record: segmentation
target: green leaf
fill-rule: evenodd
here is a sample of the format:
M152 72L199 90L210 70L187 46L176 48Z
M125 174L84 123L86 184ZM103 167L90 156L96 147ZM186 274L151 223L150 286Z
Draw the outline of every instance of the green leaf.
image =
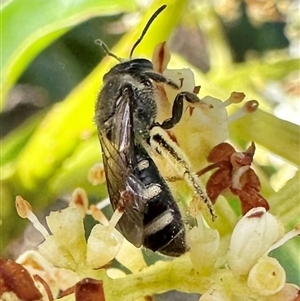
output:
M78 144L82 142L88 137L95 133L96 127L93 123L94 107L97 96L101 86L101 80L103 76L116 62L113 58L107 57L81 84L77 86L67 98L62 102L54 106L46 116L35 132L19 157L16 165L16 169L18 181L26 190L35 191L42 181L49 181L49 179L61 165L65 159L71 156ZM153 23L147 34L142 42L138 47L136 52L139 54L152 53L155 46L162 41L167 40L180 16L181 10L185 2L181 1L181 5L176 5L170 1L163 1L171 5ZM134 43L140 35L149 17L160 5L156 2L143 17L139 25L134 31L127 34L124 37L112 51L119 56L128 56L131 48ZM39 161L39 165L34 163Z
M17 157L22 150L24 146L30 138L36 128L41 121L44 115L44 111L43 113L38 114L31 118L16 129L5 137L1 142L0 162L1 166L2 166L8 163L12 163ZM3 175L2 173L1 179Z
M37 1L33 0L29 0L25 2L21 0L7 1L1 8L1 37L4 47L2 47L2 67L1 78L2 94L1 100L4 100L7 93L14 83L34 57L38 54L47 46L74 26L95 16L111 14L120 11L128 11L133 9L134 5L134 1L128 0L119 0L115 1L103 0L80 0L76 1L68 0L41 0Z
M246 144L250 141L254 141L274 153L289 161L299 167L300 152L299 148L300 142L299 132L300 130L299 126L290 122L280 119L273 115L258 109L258 111L248 115L231 123L229 127L230 134L230 138L242 145Z
M270 196L269 200L271 207L271 213L279 217L288 230L293 227L294 227L296 223L300 223L300 209L299 205L300 197L300 185L299 187L300 179L300 174L298 170L295 175L285 184L285 186L271 196Z
M9 239L15 235L18 229L12 226L16 219L11 218L11 213L15 211L13 199L16 195L21 195L29 201L35 207L43 208L63 193L71 192L75 187L80 186L86 188L89 193L97 192L98 197L104 196L105 187L93 187L86 181L87 171L93 164L101 159L101 152L99 144L96 140L96 127L93 120L94 116L94 108L98 93L101 87L103 75L116 63L115 59L107 56L87 78L72 91L64 101L53 106L40 123L34 127L30 133L22 138L23 132L15 131L10 136L11 145L5 143L6 155L6 162L11 164L5 165L6 180L3 184L6 192L2 201L6 202L7 213L4 218L6 227L10 230L3 237L3 245ZM155 46L168 38L179 19L180 15L186 1L181 1L177 4L172 1L161 1L153 4L143 17L139 25L125 36L112 51L119 56L128 57L131 47L140 35L151 14L160 6L166 3L169 7L155 20L145 38L136 50L134 57L152 52ZM110 10L116 11L118 2L113 4L109 2L108 6L99 10L99 1L97 0L95 8L96 14L102 14ZM40 48L31 53L30 59L51 41L58 37L54 31L54 36L50 40L48 36L39 38L43 42ZM10 75L19 66L21 55L19 59L14 61L14 69L7 69ZM79 16L84 15L84 10L78 9ZM35 43L38 41L27 39L27 42ZM39 27L39 34L42 35L43 29ZM11 63L12 56L9 56L7 62ZM53 23L52 30L56 29L57 25ZM65 24L63 19L57 24ZM26 59L24 67L30 60ZM15 75L10 84L16 80ZM88 4L92 1L82 1ZM93 136L92 141L88 140Z

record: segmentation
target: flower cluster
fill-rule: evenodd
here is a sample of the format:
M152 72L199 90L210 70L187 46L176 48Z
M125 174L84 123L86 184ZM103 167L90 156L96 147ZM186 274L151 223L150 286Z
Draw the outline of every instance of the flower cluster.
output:
M45 235L46 231L36 218L27 202L20 197L16 197L16 204L19 214L30 219L36 227L45 237L45 241L39 246L38 251L29 251L21 255L17 262L7 261L1 261L1 278L6 296L15 295L19 296L26 293L18 283L26 283L28 292L37 296L42 295L45 300L50 300L54 297L73 294L77 297L84 291L91 296L91 300L131 300L132 296L142 296L144 291L138 292L142 285L145 292L153 290L150 284L154 281L162 281L171 276L177 289L187 290L183 287L190 287L192 291L202 293L200 300L241 300L294 301L299 294L300 288L295 285L286 283L286 275L284 269L276 259L268 256L269 252L283 244L290 239L300 234L300 224L289 232L283 235L283 228L279 221L262 207L254 208L247 212L237 224L234 229L225 253L223 252L224 244L218 230L207 228L197 204L192 202L191 207L191 213L196 217L197 225L188 232L187 239L190 249L188 255L174 260L147 267L143 258L141 251L124 240L123 244L119 233L115 232L114 227L110 222L105 221L102 214L94 205L84 211L100 219L105 225L97 224L91 232L86 242L84 238L83 228L82 207L71 203L69 207L58 212L52 212L47 220L48 225L53 233ZM126 276L122 271L109 268L110 261L114 258L134 274ZM73 195L73 201L85 199L84 191L78 188ZM161 290L171 289L168 282L163 282ZM124 288L128 293L127 299L122 299ZM60 290L64 293L59 295ZM184 284L181 277L185 279Z
M52 295L56 296L60 290L65 290L71 286L78 285L82 286L82 283L78 284L78 281L94 274L94 270L101 268L112 260L121 248L123 238L119 232L115 230L115 224L109 223L97 208L93 205L88 210L88 201L85 191L81 189L76 189L73 194L70 206L65 209L51 213L47 218L47 224L51 233L41 224L33 213L29 203L19 196L16 199L16 207L18 212L21 217L29 219L37 230L43 235L45 240L38 247L38 252L32 251L23 254L17 261L28 269L31 273L40 275L37 281L41 278L45 280L44 290ZM86 242L83 220L86 213L92 214L100 223L94 226Z
M287 283L285 270L278 260L270 256L270 252L292 238L300 235L300 224L286 234L280 220L268 212L269 205L260 192L260 181L251 166L255 151L255 145L253 141L245 152L239 152L226 141L229 121L256 110L258 105L256 101L250 101L234 115L228 117L226 108L229 104L241 102L245 97L244 93L233 92L225 103L208 95L195 103L185 103L184 113L180 123L168 131L168 135L186 156L193 171L199 176L215 169L209 176L206 187L208 195L217 207L220 203L220 195L228 191L240 198L243 216L239 219L234 215L232 227L227 225L227 232L222 229L226 226L218 223L219 216L215 223L205 220L202 205L193 198L189 205L190 214L194 219L196 225L187 229L188 253L174 260L160 261L147 267L142 250L136 248L124 239L115 227L123 212L116 210L109 222L100 209L107 204L107 199L101 204L89 206L87 196L84 190L78 188L73 193L69 207L51 214L46 218L50 232L41 224L33 213L30 204L20 197L16 197L16 207L20 216L29 219L37 230L41 232L45 240L38 247L38 251L32 251L22 254L16 262L8 261L0 261L0 279L2 299L10 300L17 297L22 300L51 300L64 296L73 300L128 301L168 290L176 290L201 294L200 301L234 300L283 301L292 301L299 300L300 288L293 284ZM189 69L179 70L166 70L170 57L164 42L156 48L153 58L154 67L157 72L162 73L177 83L181 90L199 93L199 88L195 86L193 73ZM162 121L169 117L176 91L164 85L157 85L158 121ZM104 181L103 165L97 164L91 170L88 177L92 184L96 185ZM83 221L86 215L92 215L97 223L89 233L85 233ZM118 261L125 269L112 267L112 261ZM230 206L226 202L227 209L225 218L229 219ZM27 288L25 292L23 283Z
M198 226L194 228L189 232L190 251L190 258L194 266L202 273L210 273L212 281L210 286L202 296L199 301L216 300L244 300L293 301L299 296L300 288L292 284L286 283L286 274L284 269L276 259L268 256L271 251L279 247L290 239L300 234L300 225L298 225L291 231L283 235L283 228L279 221L262 207L258 207L252 209L245 214L235 227L231 236L228 250L224 255L228 268L221 268L217 269L218 252L220 247L220 238L216 230L206 228L198 215ZM203 255L199 258L200 250Z

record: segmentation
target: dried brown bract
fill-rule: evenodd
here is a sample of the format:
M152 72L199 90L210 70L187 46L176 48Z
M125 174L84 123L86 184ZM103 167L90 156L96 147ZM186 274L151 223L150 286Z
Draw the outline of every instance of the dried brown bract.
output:
M251 209L257 207L263 207L267 210L270 208L267 202L260 194L261 187L259 179L254 170L250 168L255 151L255 145L253 141L245 152L238 152L229 144L224 142L224 143L219 144L212 149L207 158L212 164L203 169L197 173L199 176L215 168L218 168L210 177L207 183L206 190L207 188L207 193L213 203L215 202L218 196L229 189L233 194L238 196L241 202L242 211L243 215Z
M20 300L29 301L42 300L42 295L37 288L34 283L34 281L26 269L21 265L11 260L7 260L7 261L0 259L0 298L5 300L6 299L10 300L16 299L16 297Z

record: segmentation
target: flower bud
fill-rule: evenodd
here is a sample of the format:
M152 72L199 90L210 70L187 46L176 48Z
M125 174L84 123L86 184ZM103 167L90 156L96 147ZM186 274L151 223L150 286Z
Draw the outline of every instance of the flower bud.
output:
M274 216L267 212L265 208L261 207L252 209L244 215L242 219L238 222L232 234L228 255L228 264L235 274L240 275L246 275L257 261L279 237L281 232L281 228Z
M265 296L272 295L280 291L284 286L286 280L286 276L285 272L283 268L275 258L267 257L269 256L264 256L253 266L249 273L247 283L249 287L252 291Z

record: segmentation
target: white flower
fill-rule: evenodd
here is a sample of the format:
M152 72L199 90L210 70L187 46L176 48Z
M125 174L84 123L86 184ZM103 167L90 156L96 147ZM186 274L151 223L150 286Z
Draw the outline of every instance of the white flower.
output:
M247 285L251 292L260 297L256 300L285 301L292 301L299 292L299 287L295 286L286 285L286 275L285 271L278 261L274 258L269 257L268 253L284 244L288 240L300 234L300 226L296 225L294 229L282 236L282 227L272 214L268 213L264 207L258 207L250 210L237 224L233 232L230 243L230 249L227 256L229 266L235 276L247 276Z
M92 230L86 243L83 221L83 214L87 207L87 201L85 193L82 189L76 189L72 196L71 206L59 211L53 212L46 218L51 234L41 225L31 210L30 204L18 196L16 202L20 216L29 218L34 224L37 229L44 235L45 241L38 246L38 251L44 258L57 267L63 268L77 272L84 270L97 269L106 264L114 258L120 249L123 239L122 235L114 228L121 214L117 209L110 222L105 225L97 224Z
M272 244L278 240L282 233L282 229L274 216L267 212L265 208L261 207L254 208L247 212L237 224L232 234L230 244L228 255L228 263L232 271L237 275L247 275L252 267L265 252L269 249Z

